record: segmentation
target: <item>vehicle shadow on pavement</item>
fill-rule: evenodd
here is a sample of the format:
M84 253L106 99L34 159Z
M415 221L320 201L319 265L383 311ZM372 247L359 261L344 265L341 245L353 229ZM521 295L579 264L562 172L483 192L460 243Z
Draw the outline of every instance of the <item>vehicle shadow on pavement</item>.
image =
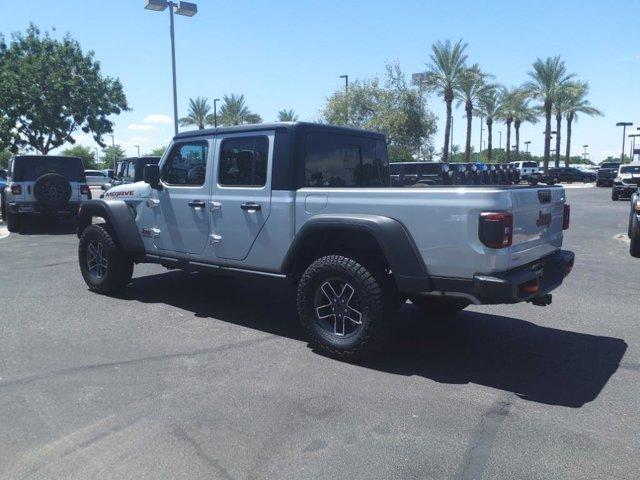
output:
M405 304L393 320L393 330L386 349L374 358L356 363L362 367L404 376L420 376L442 383L456 384L473 383L515 393L523 399L544 404L578 408L595 399L617 369L628 347L623 339L592 335L541 326L520 319L485 313L466 311L449 318L423 318L417 309L410 304ZM149 303L163 303L193 312L197 317L212 318L296 340L305 341L296 313L294 289L278 281L258 279L249 281L228 277L169 272L134 279L123 298Z
M74 221L69 219L47 218L30 218L28 222L23 220L21 223L19 232L13 234L28 235L62 235L75 234L77 231L77 225Z

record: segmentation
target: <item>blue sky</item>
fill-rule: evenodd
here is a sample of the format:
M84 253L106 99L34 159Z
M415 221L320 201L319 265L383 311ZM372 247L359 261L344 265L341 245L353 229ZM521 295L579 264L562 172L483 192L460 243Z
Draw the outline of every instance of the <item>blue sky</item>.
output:
M590 101L606 114L601 118L581 118L574 128L573 152L582 152L582 144L588 144L593 160L620 154L622 133L614 124L618 121L634 121L634 132L640 123L640 0L594 1L445 1L301 1L199 0L199 12L194 18L176 17L179 115L184 115L189 97L205 96L210 99L231 93L244 93L249 107L270 122L281 108L293 108L303 120L314 120L328 95L343 85L339 75L347 73L352 79L382 76L385 63L398 62L407 75L423 70L434 40L463 38L468 44L469 59L496 76L496 81L511 87L524 82L535 58L561 54L570 70L591 84ZM4 34L25 29L30 21L46 30L56 29L58 36L68 32L86 49L94 50L106 74L121 78L132 110L114 118L116 142L126 147L129 154L135 154L134 144L140 144L143 153L170 140L173 132L171 82L168 13L143 10L144 0L66 0L60 3L47 0L0 0L0 31ZM540 153L543 145L542 124L522 127L522 140L532 140L531 151ZM439 118L435 144L440 149L445 116L441 99L433 95L428 104ZM464 136L463 109L456 110L454 121L454 143L462 145ZM478 119L474 123L473 142L478 147ZM79 134L78 143L94 145L90 139Z

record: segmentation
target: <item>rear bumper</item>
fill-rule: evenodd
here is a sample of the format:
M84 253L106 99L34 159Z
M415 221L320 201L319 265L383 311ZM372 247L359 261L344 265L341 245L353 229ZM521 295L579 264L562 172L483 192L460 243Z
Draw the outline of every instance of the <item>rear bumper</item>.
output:
M11 202L6 205L8 209L12 214L37 215L43 216L52 215L50 216L59 215L77 215L80 203L78 202L72 202L59 206L49 206L36 203L21 203Z
M440 293L444 296L465 297L478 304L508 304L526 301L536 302L561 285L565 277L570 273L574 263L574 253L567 250L559 250L533 263L506 272L487 274L477 274L471 279L456 279L432 278L436 292L426 293L430 295Z

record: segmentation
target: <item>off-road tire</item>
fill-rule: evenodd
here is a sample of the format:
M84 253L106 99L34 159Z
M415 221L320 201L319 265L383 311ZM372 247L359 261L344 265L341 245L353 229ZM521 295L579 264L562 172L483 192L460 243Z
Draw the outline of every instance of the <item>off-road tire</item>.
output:
M441 298L431 298L423 296L411 296L410 300L422 313L423 315L432 319L439 319L443 317L449 317L456 314L468 306L471 302L465 299L451 298L439 299Z
M303 328L312 344L331 356L349 360L363 358L380 349L388 333L388 322L387 315L393 308L393 292L382 286L388 283L383 279L378 279L371 269L351 258L339 255L329 255L317 259L303 273L297 288L297 311ZM340 337L322 327L321 322L317 319L315 300L318 290L325 281L336 278L343 280L354 287L354 295L362 312L361 325L351 334Z
M638 220L638 215L633 215L630 231L630 255L636 258L640 258L640 223Z
M122 291L130 281L132 277L134 266L132 259L118 246L108 226L95 224L88 227L83 231L79 244L78 251L79 266L84 280L90 290L105 294L112 294ZM88 261L88 255L89 247L92 244L102 243L107 261L105 272L100 279L90 272Z
M12 233L20 232L21 221L21 217L17 213L13 213L5 209L5 213L6 217L4 217L7 226L7 230Z

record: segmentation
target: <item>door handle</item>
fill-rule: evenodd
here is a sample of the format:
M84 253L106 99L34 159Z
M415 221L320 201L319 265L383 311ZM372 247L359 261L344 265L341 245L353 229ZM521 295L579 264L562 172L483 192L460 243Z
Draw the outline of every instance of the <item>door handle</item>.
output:
M245 210L251 212L260 211L261 209L261 205L257 203L253 202L246 202L248 203L244 203L240 206L242 210Z
M187 204L191 207L198 208L204 208L205 206L205 202L200 200L193 200L195 201L191 201Z

